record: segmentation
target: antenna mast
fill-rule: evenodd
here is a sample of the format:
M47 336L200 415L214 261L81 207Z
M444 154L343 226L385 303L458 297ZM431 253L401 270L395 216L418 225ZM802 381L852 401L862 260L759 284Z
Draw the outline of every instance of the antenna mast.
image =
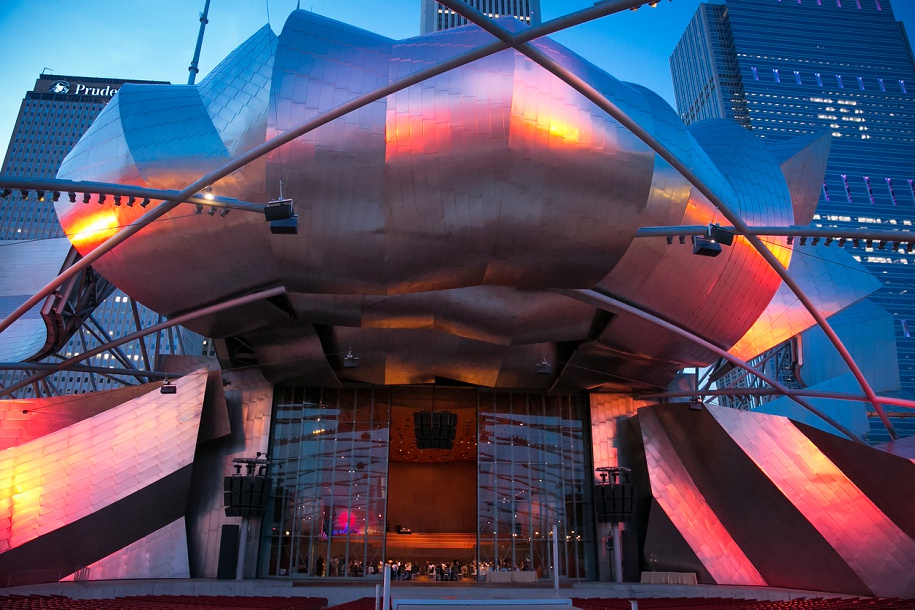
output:
M188 69L189 70L188 85L194 85L196 76L199 71L198 66L204 33L208 19L207 19L210 0L206 0L204 11L200 15L200 25L198 37L194 54L192 61Z

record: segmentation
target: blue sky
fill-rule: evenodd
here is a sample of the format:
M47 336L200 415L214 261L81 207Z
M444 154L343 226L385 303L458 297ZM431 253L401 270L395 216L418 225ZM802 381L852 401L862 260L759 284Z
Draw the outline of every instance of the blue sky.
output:
M57 74L158 80L185 84L198 30L198 17L205 0L0 0L0 47L2 51L0 101L0 156L4 156L24 93L31 89L44 67ZM645 7L635 12L626 11L554 36L559 41L617 77L646 85L674 104L667 59L701 0L663 0L655 9ZM201 77L268 20L278 34L288 14L295 9L297 0L211 0L210 17L200 63ZM302 7L396 39L418 35L420 0L302 0ZM585 0L541 0L544 21L592 5ZM910 35L915 36L915 0L891 0L896 17L905 22Z

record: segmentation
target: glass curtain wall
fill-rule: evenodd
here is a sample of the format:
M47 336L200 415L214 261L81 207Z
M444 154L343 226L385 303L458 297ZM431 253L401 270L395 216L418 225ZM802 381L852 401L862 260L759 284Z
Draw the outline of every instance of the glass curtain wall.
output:
M552 577L552 526L557 525L559 546L559 575L571 578L596 578L591 500L590 460L581 403L577 397L479 391L478 423L478 503L479 561L482 569L533 569L543 578Z
M273 513L266 517L261 558L261 574L265 576L287 576L364 577L376 573L384 548L390 413L389 391L382 389L278 388L271 451L271 471L276 489Z

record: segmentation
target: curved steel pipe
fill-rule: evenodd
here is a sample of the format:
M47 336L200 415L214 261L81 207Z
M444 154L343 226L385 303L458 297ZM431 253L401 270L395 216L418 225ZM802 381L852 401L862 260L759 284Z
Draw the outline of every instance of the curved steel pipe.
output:
M790 398L799 405L843 433L850 439L866 445L858 436L799 396L792 396L790 389L781 384L776 380L753 368L749 364L706 340L677 325L662 319L634 305L622 301L600 289L593 290L557 290L556 292L582 301L593 305L598 304L606 311L627 313L654 324L685 338L710 351L768 383L779 393ZM699 391L689 394L694 397Z
M0 398L4 397L15 391L70 367L91 357L115 347L192 320L238 306L282 295L286 293L285 287L275 287L225 301L178 316L169 320L106 343L59 363L47 370L43 371L5 388L0 391Z

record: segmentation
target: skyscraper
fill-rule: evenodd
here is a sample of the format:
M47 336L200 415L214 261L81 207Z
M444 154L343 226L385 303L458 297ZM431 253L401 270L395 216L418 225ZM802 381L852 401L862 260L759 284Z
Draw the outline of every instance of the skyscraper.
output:
M513 16L529 26L539 25L541 21L540 0L463 0L467 4L491 17ZM467 21L449 9L444 7L434 0L422 0L421 9L421 34L425 34L465 25Z
M61 162L121 86L126 83L153 84L162 82L48 74L40 74L32 91L27 92L23 100L2 167L3 174L8 177L54 178ZM64 237L53 203L48 200L39 201L34 191L25 199L17 190L0 201L0 240L39 240ZM77 331L61 354L66 357L83 352L99 343L92 333L103 333L118 337L136 331L132 308L128 297L116 290L94 313L95 327L89 332ZM77 374L64 372L50 378L50 386L64 394L119 387L112 379L86 374ZM199 352L200 337L181 328L177 334L168 332L162 340L161 352L175 352L181 346ZM136 311L143 327L157 323L158 315L140 305ZM127 344L122 350L124 358L138 364L142 356L139 344ZM0 375L0 383L7 385L17 381L25 375L20 372L5 372ZM115 354L105 353L92 359L94 365L107 367ZM35 396L35 389L29 387L17 392L18 396Z
M915 222L915 63L903 25L896 21L888 0L723 0L701 5L670 58L678 111L686 124L713 117L732 119L764 138L776 141L827 131L832 135L830 158L813 222L816 226L910 232ZM848 245L852 254L881 282L882 288L870 298L893 315L902 390L915 390L915 257L896 244L862 242Z

